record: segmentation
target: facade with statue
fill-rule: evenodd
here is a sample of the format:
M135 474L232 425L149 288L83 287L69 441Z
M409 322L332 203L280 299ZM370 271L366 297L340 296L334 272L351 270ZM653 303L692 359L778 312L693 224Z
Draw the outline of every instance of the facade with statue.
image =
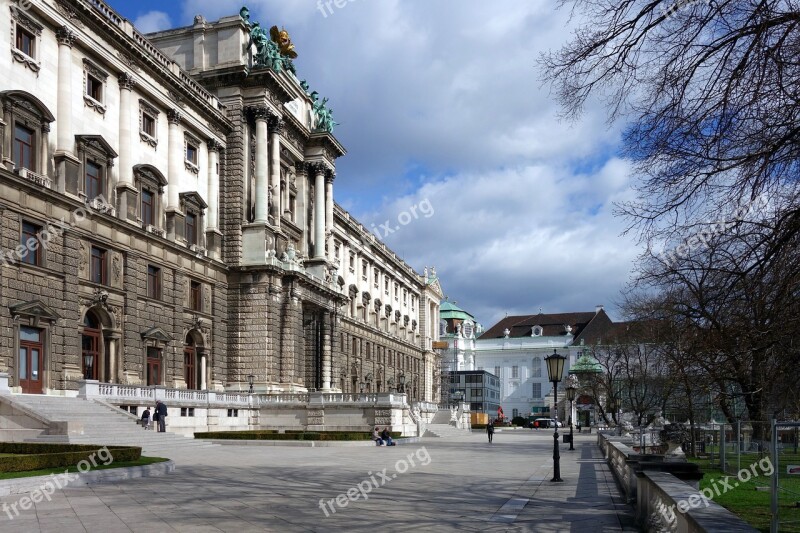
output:
M198 14L191 26L144 35L101 0L42 0L25 9L8 0L0 0L7 52L0 53L2 117L0 124L0 231L2 235L0 302L0 390L13 393L74 396L90 382L95 393L134 409L143 390L156 387L189 402L203 391L217 393L222 406L228 392L291 396L306 411L312 394L325 393L328 403L345 406L353 393L400 394L403 402L438 402L438 359L432 343L438 340L441 288L434 269L419 274L333 200L337 161L346 151L333 134L336 124L328 101L297 77L298 54L285 27L264 30L245 10L211 23ZM307 423L322 421L316 409Z

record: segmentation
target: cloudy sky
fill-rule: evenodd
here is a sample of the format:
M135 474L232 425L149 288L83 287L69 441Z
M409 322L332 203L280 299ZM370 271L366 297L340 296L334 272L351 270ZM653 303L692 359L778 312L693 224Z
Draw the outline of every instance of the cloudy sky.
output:
M604 304L614 317L619 292L627 280L637 251L631 238L620 236L625 224L613 216L613 202L631 196L628 163L617 157L620 125L607 126L601 106L593 106L579 123L560 121L556 103L540 81L536 61L542 51L558 47L571 34L567 11L555 11L553 0L502 0L497 2L409 0L339 0L340 7L324 0L256 0L248 3L253 21L286 26L296 47L298 76L329 99L339 126L334 131L349 153L338 161L335 199L370 228L374 227L391 247L418 271L435 264L446 294L488 327L506 314L594 310L595 304ZM211 21L239 12L241 0L117 1L111 4L145 32L190 24L197 13Z

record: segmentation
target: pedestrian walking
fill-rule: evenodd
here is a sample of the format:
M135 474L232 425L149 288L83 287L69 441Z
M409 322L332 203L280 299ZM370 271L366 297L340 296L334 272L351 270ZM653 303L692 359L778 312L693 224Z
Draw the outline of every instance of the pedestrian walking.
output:
M159 400L156 406L156 413L158 425L158 432L166 432L165 425L167 414L167 408L165 404Z
M494 427L493 423L489 422L491 423L487 424L487 428L488 440L490 444L492 443L494 431Z

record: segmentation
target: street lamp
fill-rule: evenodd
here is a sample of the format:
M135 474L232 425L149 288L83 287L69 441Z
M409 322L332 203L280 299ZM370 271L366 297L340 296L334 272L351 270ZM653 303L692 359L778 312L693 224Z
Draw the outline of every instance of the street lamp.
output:
M454 401L453 404L458 405L461 401L464 395L463 391L458 390L460 391L455 391L452 396Z
M400 374L398 378L399 385L398 388L398 392L402 393L406 393L405 388L406 377L404 374Z
M365 381L362 379L359 383L360 389L360 393L363 394L365 387Z
M555 422L554 427L554 449L553 453L554 469L554 476L551 482L562 482L560 475L560 457L558 439L558 412L557 387L562 378L566 357L560 355L554 348L554 353L544 359L547 365L549 381L553 383L554 399L554 407L555 413L554 418Z
M573 409L573 402L576 395L577 389L574 385L570 383L565 389L566 393L566 397L570 404L570 414L569 418L570 434L570 445L569 450L572 451L574 450L573 441L573 421L572 417Z
M255 376L251 374L250 373L247 377L249 385L249 392L251 395L254 391L254 384Z

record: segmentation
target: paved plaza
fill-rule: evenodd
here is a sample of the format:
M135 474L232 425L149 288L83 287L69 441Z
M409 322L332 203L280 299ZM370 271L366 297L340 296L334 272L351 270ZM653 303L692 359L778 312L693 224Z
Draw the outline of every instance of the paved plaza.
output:
M521 430L497 432L491 446L482 433L451 440L433 438L394 447L352 447L300 448L273 446L223 446L198 450L199 454L173 457L178 466L175 473L165 477L138 479L118 483L66 488L10 521L6 513L0 516L0 532L77 532L156 532L343 531L522 531L551 532L635 531L632 508L624 504L611 474L600 455L594 435L576 436L575 452L562 445L562 484L552 483L552 432ZM20 495L2 497L0 503L14 504Z

